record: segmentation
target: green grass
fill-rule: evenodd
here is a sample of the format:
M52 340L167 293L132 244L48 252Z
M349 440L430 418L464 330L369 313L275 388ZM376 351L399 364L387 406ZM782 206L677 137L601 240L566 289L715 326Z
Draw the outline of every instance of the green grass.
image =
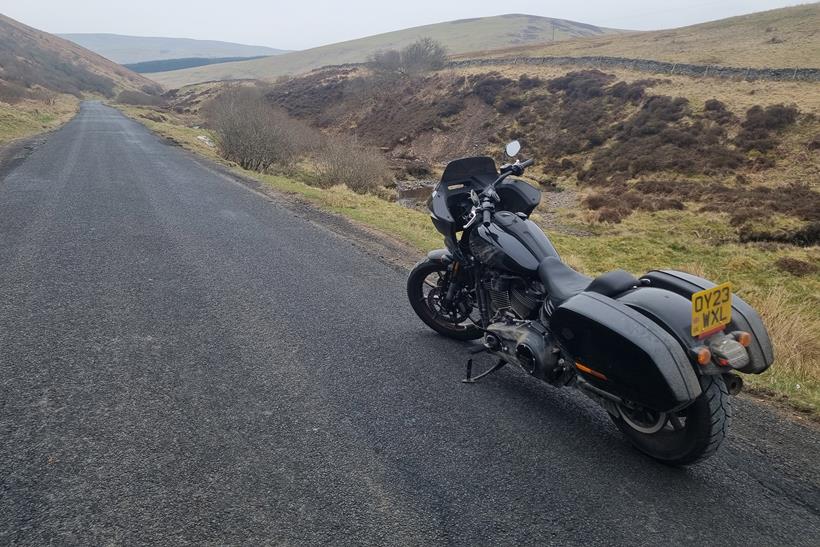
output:
M818 419L820 413L820 273L799 277L777 270L776 259L787 256L813 263L820 263L820 248L772 247L727 243L734 236L725 215L687 211L636 212L616 226L591 223L576 211L560 211L560 225L579 228L593 236L578 236L546 229L564 260L592 276L619 267L638 275L655 268L682 269L720 282L731 281L737 294L743 297L761 313L775 343L776 363L762 376L743 376L752 391L783 402ZM277 191L295 195L322 209L333 212L412 245L421 253L444 246L442 238L430 223L429 215L371 195L360 195L342 186L324 189L311 186L287 176L253 173L232 166L238 173L261 181ZM196 138L204 130L181 126L177 121L155 122L142 117L149 109L117 106L150 128L209 158L222 162L215 151ZM544 224L537 211L532 220Z
M0 102L0 145L16 139L23 138L53 129L70 119L76 113L79 102L74 97L64 96L57 98L51 105L43 102L26 101L13 105Z

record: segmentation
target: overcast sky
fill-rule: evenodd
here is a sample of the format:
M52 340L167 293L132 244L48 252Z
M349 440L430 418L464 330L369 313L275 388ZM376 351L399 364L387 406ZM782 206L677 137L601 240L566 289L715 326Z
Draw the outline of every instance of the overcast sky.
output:
M222 40L287 49L302 49L404 28L449 20L512 13L521 13L566 19L608 27L647 30L675 27L801 3L796 0L659 0L649 1L627 0L467 0L455 2L440 0L340 0L269 1L253 0L0 0L0 12L31 26L53 33L93 32Z

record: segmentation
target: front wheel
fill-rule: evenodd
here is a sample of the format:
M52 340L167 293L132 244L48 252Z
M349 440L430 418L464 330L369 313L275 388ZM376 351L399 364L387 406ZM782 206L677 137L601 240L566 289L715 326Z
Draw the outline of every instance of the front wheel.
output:
M417 264L411 272L407 284L408 297L414 311L425 324L442 335L459 340L474 340L483 337L483 331L475 325L471 317L475 309L474 292L467 286L459 287L452 302L444 303L451 283L454 282L450 265L436 261L426 260Z
M638 450L666 464L680 466L693 464L706 459L716 452L725 438L731 421L732 409L728 391L722 376L704 376L700 378L702 393L691 405L680 411L673 413L658 412L638 406L618 405L619 415L611 417L621 431Z

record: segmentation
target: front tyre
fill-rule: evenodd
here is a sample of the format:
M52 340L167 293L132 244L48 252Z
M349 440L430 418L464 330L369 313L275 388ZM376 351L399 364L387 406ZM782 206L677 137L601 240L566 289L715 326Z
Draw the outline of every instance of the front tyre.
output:
M728 391L722 376L702 376L700 380L702 389L702 393L691 405L680 411L673 413L663 413L635 406L618 405L619 415L611 417L621 431L638 450L666 464L680 466L693 464L708 458L716 452L725 438L731 421L732 409Z
M460 288L456 297L452 303L447 304L443 303L450 284L453 280L450 265L430 260L426 260L417 264L411 272L407 284L408 297L414 311L425 324L442 335L459 340L474 340L483 337L483 331L474 324L470 317L474 309L474 302L468 287Z

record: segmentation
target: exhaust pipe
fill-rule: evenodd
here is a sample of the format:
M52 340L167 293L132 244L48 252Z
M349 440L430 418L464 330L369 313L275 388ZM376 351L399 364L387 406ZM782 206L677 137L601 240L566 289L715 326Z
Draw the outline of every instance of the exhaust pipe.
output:
M728 373L722 375L727 387L729 394L733 396L739 394L743 387L743 381L741 377L735 374Z

